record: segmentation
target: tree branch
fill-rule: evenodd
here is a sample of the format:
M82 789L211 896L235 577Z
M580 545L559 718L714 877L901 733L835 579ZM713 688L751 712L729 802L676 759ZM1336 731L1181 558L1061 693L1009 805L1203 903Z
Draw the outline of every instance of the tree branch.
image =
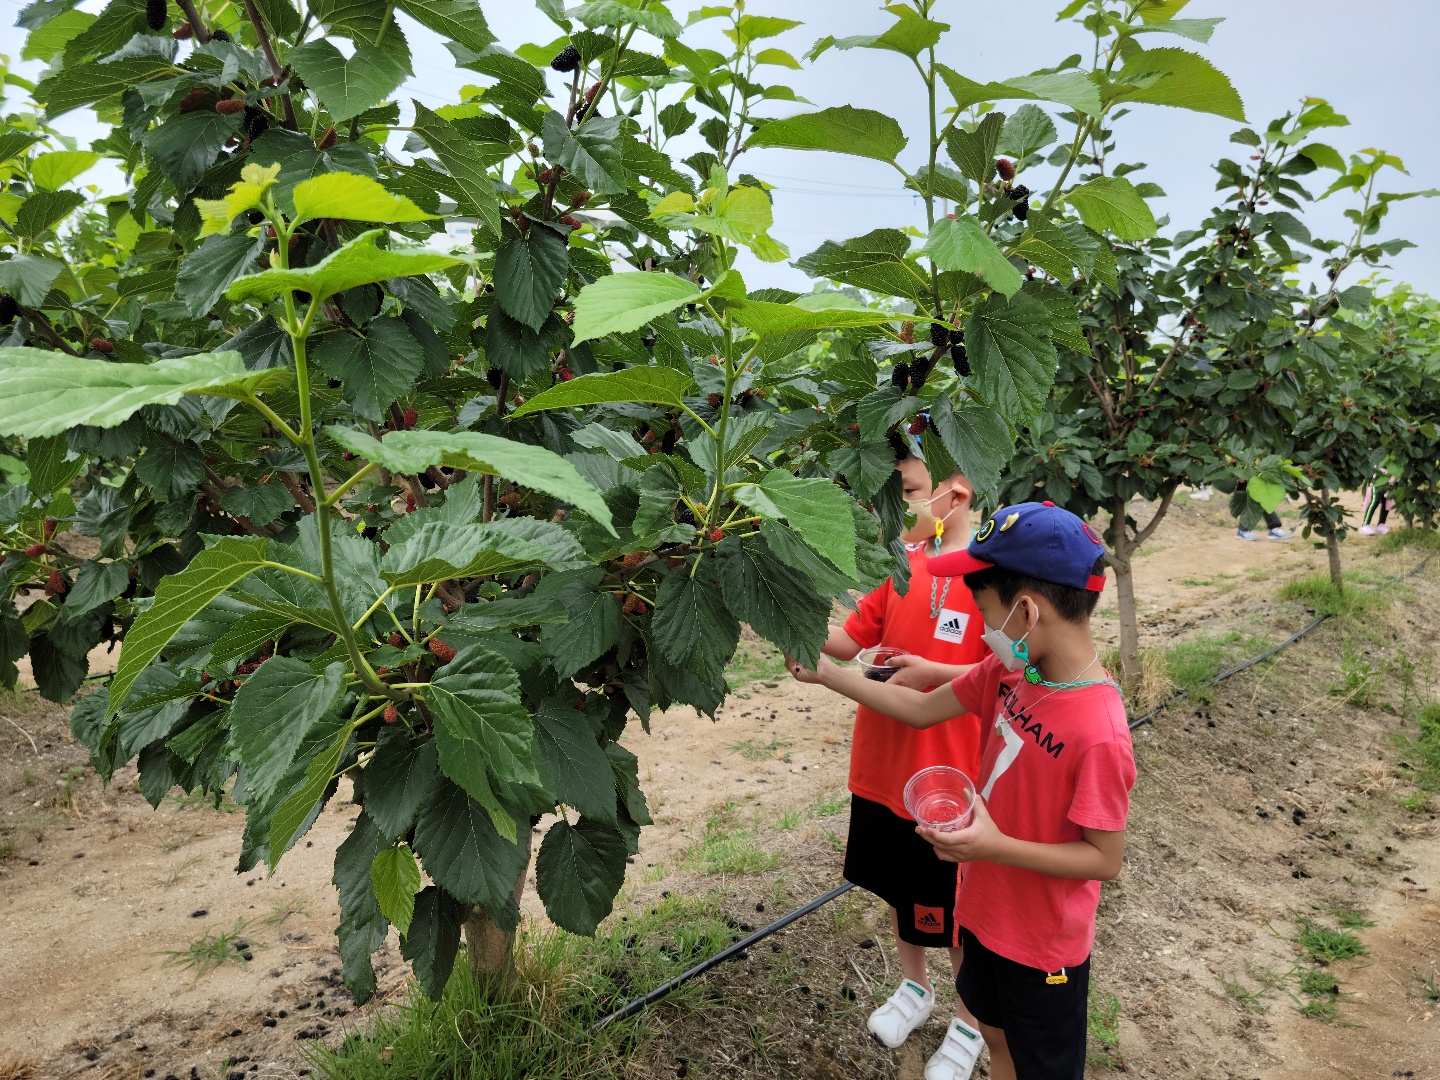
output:
M262 18L253 0L243 0L248 18L254 27L260 44L272 71L272 75L278 85L284 79L284 70L275 54L271 40ZM288 130L299 130L290 95L285 93L281 98L285 114L284 123Z
M46 317L37 309L24 307L20 307L18 311L32 322L32 323L51 344L62 351L74 357L80 357L84 354L78 351L60 335Z
M288 472L280 471L279 475L284 485L290 492L304 513L308 515L315 513L315 503L302 488L294 475Z
M1131 549L1133 550L1143 544L1153 533L1168 511L1179 482L1170 484L1164 492L1160 504L1150 522L1141 530L1136 533Z
M185 15L192 29L195 40L203 45L211 40L211 35L192 0L177 0L178 5Z

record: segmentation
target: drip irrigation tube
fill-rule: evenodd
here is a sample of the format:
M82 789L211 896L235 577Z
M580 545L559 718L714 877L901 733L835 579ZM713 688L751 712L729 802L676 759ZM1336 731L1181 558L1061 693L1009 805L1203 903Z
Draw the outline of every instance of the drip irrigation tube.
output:
M594 1034L614 1021L627 1018L670 993L688 981L741 953L749 947L851 890L855 886L850 882L845 882L713 955L641 997L632 1000L620 1009L609 1014L587 1029L586 1034Z

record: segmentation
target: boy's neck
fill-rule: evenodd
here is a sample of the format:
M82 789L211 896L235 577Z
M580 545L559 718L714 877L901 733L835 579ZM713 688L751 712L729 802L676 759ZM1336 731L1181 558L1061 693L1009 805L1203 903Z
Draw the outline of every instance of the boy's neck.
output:
M1055 628L1047 637L1044 656L1033 656L1033 661L1044 679L1049 682L1065 682L1081 679L1103 679L1097 660L1097 651L1088 623L1066 623Z

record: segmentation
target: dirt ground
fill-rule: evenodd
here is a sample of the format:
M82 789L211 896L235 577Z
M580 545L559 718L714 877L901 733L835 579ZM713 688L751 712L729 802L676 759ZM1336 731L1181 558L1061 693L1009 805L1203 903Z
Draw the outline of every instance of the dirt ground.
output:
M1097 1047L1091 1074L1280 1080L1320 1077L1440 1079L1440 1008L1424 991L1440 982L1440 846L1434 814L1404 812L1395 741L1402 696L1393 673L1403 652L1432 683L1440 625L1440 559L1400 587L1394 604L1358 631L1328 623L1294 650L1223 685L1207 705L1175 705L1135 733L1139 773L1124 874L1104 891L1094 969L1096 993L1117 998L1116 1047ZM0 859L0 1080L64 1077L287 1078L307 1074L304 1051L316 1038L334 1042L406 983L394 937L379 958L380 1002L358 1010L339 984L331 858L356 810L343 789L275 876L233 874L242 821L239 809L171 799L152 812L127 768L104 790L69 736L66 712L24 693L0 700ZM772 653L750 642L735 679L744 684L713 723L677 709L628 735L654 815L614 916L668 891L713 892L755 924L838 883L852 710L825 690L783 680ZM628 1066L636 1076L917 1077L944 1030L937 1018L895 1054L865 1038L864 1015L899 979L881 904L854 892L711 975L713 1008L654 1011L645 1022L666 1029L658 1049ZM1277 641L1307 620L1303 605L1273 599L1277 582L1324 567L1324 553L1305 541L1243 543L1219 498L1209 504L1181 499L1136 565L1145 645L1230 631ZM1296 915L1333 927L1335 910L1363 912L1365 957L1333 965L1341 992L1333 1022L1303 1016ZM714 875L695 856L709 821L717 821L778 863L760 874ZM1370 537L1346 543L1347 566L1381 580L1414 566L1414 552L1375 557ZM1355 670L1373 670L1369 706L1329 691ZM193 961L197 942L229 958L203 974ZM1114 637L1114 612L1102 607L1096 637ZM532 894L526 913L543 918Z

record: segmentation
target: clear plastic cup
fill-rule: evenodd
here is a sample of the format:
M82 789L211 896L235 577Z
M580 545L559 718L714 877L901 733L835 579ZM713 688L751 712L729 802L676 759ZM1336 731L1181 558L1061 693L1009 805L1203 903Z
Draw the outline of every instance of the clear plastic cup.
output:
M942 831L954 831L967 827L972 821L976 792L972 781L963 771L947 766L932 766L919 771L912 776L904 788L903 799L905 807L918 824Z
M866 678L876 681L888 681L899 669L887 662L895 656L909 655L906 650L884 646L878 646L860 650L856 658Z

